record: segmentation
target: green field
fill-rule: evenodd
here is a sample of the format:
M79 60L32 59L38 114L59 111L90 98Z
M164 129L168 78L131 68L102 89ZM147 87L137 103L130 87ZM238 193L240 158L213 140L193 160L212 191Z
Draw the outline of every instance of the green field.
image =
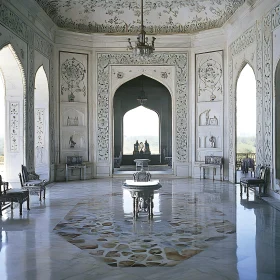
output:
M239 137L241 136L237 137L237 153L256 153L256 137Z

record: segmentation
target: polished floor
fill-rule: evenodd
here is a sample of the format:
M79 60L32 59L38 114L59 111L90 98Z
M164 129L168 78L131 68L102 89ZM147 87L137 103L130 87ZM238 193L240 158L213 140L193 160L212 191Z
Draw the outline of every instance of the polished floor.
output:
M280 279L280 221L279 202L269 198L265 198L269 203L255 197L252 191L247 201L245 194L240 199L239 186L226 182L207 180L161 178L158 174L162 187L154 195L153 218L149 219L146 211L140 212L138 218L133 218L133 205L131 194L122 187L124 178L102 179L56 183L48 187L46 200L40 204L37 196L31 196L31 210L27 212L25 203L22 217L19 217L19 208L5 210L0 222L1 231L0 248L0 280L35 279L43 280L70 279L113 279L150 280L161 279L214 279Z

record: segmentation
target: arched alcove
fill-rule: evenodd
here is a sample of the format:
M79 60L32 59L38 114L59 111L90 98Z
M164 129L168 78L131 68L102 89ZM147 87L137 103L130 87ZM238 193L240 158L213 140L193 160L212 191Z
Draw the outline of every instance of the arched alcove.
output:
M252 68L249 64L245 64L240 73L237 81L236 92L236 168L237 170L236 175L237 175L236 179L238 182L238 170L246 173L250 170L254 170L254 166L256 162L256 104L256 80L254 72Z
M35 172L40 175L40 178L45 179L49 179L49 124L49 95L48 82L46 74L42 65L38 70L35 77L34 102L34 126L35 130L34 151Z
M21 164L24 164L24 107L25 79L23 69L21 64L12 46L10 44L0 49L0 68L3 75L3 82L4 86L1 87L2 91L4 90L2 102L4 102L5 116L2 121L5 128L4 131L4 170L3 174L6 181L14 182L18 182L18 174L21 169Z
M157 154L151 155L153 160L152 160L151 164L157 164L164 163L164 157L172 157L172 106L170 93L166 87L160 83L144 75L141 75L125 83L118 88L114 96L113 106L114 110L114 155L117 156L123 151L123 116L129 111L140 106L138 99L141 94L142 86L148 100L143 104L146 108L151 110L158 115L159 121L159 150ZM149 121L143 121L140 116L138 120L134 124L136 129L140 124L146 126L148 131L150 125ZM132 155L123 157L123 164L133 164ZM133 144L131 147L131 153L133 150ZM144 139L142 142L146 140L149 142L149 139Z

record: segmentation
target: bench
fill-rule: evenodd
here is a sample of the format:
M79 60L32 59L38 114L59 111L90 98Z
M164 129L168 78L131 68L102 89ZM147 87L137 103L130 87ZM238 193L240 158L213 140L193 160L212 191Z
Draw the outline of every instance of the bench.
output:
M29 191L20 189L10 189L8 183L2 181L2 177L0 174L0 207L0 216L2 216L2 204L5 203L10 202L11 204L11 209L13 209L13 203L15 202L19 203L19 214L22 215L22 204L25 202L27 202L27 210L30 210L29 203ZM2 187L3 185L3 189Z
M213 170L213 181L216 174L216 169L219 168L220 170L220 180L223 181L223 157L219 156L205 156L205 162L200 164L199 166L200 168L200 179L203 177L204 180L205 178L205 169L212 168ZM203 175L201 177L201 172Z

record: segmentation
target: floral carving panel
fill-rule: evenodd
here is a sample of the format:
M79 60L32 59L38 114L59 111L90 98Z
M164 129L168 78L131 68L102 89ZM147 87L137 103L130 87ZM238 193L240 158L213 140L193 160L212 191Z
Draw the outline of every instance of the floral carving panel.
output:
M10 131L10 151L13 152L18 152L19 150L19 103L17 102L11 102L10 105L9 123Z
M204 101L221 101L223 98L223 70L222 51L215 52L200 54L196 54L196 70L197 92L197 102Z
M139 31L140 15L140 1L117 0L109 1L85 0L35 0L59 27L68 29L69 30L91 32L112 33L134 33ZM245 3L245 0L222 0L213 0L180 1L174 0L167 1L159 0L153 0L149 1L144 1L144 24L148 33L164 34L173 32L180 33L189 33L202 30L221 27L234 13L237 9Z
M110 85L109 68L110 65L170 65L175 67L176 87L175 91L176 93L176 131L175 129L176 137L176 160L183 162L188 160L188 152L187 148L188 144L188 81L188 54L186 53L177 54L167 53L158 53L143 59L137 58L130 54L122 54L102 53L98 55L97 92L97 131L98 161L109 161L109 89Z
M267 166L272 166L272 123L272 31L272 17L270 12L265 18L264 21L263 47L263 59L264 63L263 72L263 80L264 78L263 85L263 121L264 125L263 129L264 157L264 164L269 165Z
M68 102L66 101L73 102L86 102L87 98L87 54L70 53L64 52L60 52L60 95L61 101Z

